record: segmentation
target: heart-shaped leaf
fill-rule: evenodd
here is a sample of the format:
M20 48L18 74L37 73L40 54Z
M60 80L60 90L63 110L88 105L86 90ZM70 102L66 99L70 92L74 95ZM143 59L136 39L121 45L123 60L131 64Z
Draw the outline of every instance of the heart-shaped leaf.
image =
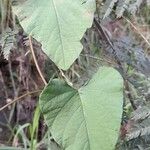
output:
M45 88L40 97L40 106L52 135L58 144L65 150L110 150L114 149L118 136L120 125L122 113L123 95L122 86L123 88L123 80L119 73L115 70L111 68L103 67L98 70L98 71L90 81L87 85L77 90L69 86L63 81L58 80L54 80L48 84L49 85Z
M93 17L95 9L95 0L88 0L84 2L83 0L19 0L17 4L14 5L13 10L17 15L19 19L22 26L27 33L32 35L37 40L42 43L42 47L45 53L55 62L57 66L64 70L68 69L79 55L82 49L82 45L81 45L80 41L83 35L87 28L89 28L92 24Z

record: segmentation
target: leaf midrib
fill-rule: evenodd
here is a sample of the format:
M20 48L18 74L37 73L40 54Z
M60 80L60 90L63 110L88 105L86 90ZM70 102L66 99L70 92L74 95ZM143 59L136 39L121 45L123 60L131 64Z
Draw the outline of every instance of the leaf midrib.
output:
M65 59L64 60L65 56L64 53L64 49L63 42L61 34L60 24L58 19L58 15L56 7L54 0L52 0L52 2L55 12L56 19L58 28L59 35L61 46L61 48L63 56L63 60L64 66L66 66Z
M85 113L84 109L81 97L80 93L80 89L79 88L78 93L80 99L82 110L81 108L83 116L83 117L85 121L85 127L87 132L85 133L87 133L87 137L89 142L89 149L91 150L90 140L89 137L89 133L87 125L86 116L85 118L85 114L84 111Z
M79 90L78 90L74 93L73 91L73 95L68 99L67 103L66 102L58 113L53 121L53 123L52 124L54 123L58 116L58 115L66 105L73 97L77 95L78 95L80 100L82 113L83 117L84 122L85 120L85 127L87 132L85 133L87 133L87 137L89 145L89 149L91 150L90 141L89 137L89 133L87 125L86 117L85 116L85 112L84 114L85 111L84 110L82 101ZM52 125L52 126L53 126L54 125Z

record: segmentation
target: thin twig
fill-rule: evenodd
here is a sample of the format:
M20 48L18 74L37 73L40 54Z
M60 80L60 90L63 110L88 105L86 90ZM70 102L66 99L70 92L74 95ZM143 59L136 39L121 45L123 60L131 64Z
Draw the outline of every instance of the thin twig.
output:
M114 64L112 62L104 58L103 59L101 58L90 55L87 54L83 55L85 54L80 54L80 56L87 57L97 60L101 61L105 61L110 64Z
M0 78L2 83L3 89L5 93L6 99L8 99L8 94L5 82L4 81L3 75L1 69L0 71Z
M124 84L126 89L128 92L127 96L128 96L130 102L133 109L136 110L137 108L137 106L136 106L133 98L130 92L131 90L130 89L129 82L126 80L124 80Z
M37 61L36 58L33 47L31 36L29 34L29 40L30 48L33 58L35 64L38 72L44 84L47 85L47 83L40 69Z
M130 20L123 16L124 19L136 30L139 35L143 38L146 43L150 46L150 43L145 37L137 28Z
M0 111L4 110L4 109L13 104L19 100L20 100L25 97L32 94L41 92L43 90L36 90L38 91L34 91L26 93L27 94L21 95L21 96L16 98L7 104L0 108Z
M16 98L18 97L18 91L15 84L14 77L12 71L12 67L10 59L9 61L9 68L10 78L11 80L14 93L15 96L13 97ZM18 105L17 106L14 102L14 105L13 105L11 110L10 113L8 121L10 123L12 119L14 112L15 114L15 109ZM16 111L16 113L18 117L18 111ZM15 122L19 122L18 121L17 117L16 118L17 121Z
M68 85L71 85L69 86L73 87L73 83L67 78L63 71L59 68L58 68L63 78L64 78Z

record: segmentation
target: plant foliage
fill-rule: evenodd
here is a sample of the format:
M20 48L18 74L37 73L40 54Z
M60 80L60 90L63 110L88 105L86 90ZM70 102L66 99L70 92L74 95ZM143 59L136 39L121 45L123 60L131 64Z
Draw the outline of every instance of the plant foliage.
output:
M48 84L49 85L45 88L40 97L40 105L48 126L53 136L56 141L63 149L68 150L97 150L95 149L109 150L113 149L117 140L122 116L123 94L122 90L123 82L121 75L115 70L111 68L105 67L101 67L98 71L89 82L87 85L77 90L69 86L62 81L58 80L54 80Z
M14 11L17 15L19 19L22 26L27 33L30 34L41 43L44 51L56 64L56 65L62 69L67 70L78 57L82 49L82 45L81 45L80 41L84 33L88 27L91 27L94 13L95 9L95 2L90 0L84 2L80 0L75 0L77 1L71 0L43 0L41 4L41 0L29 0L22 2L18 1L14 6Z
M15 33L16 35L15 31L14 31L9 28L8 28L4 30L1 36L2 36L0 40L0 45L2 49L1 53L3 53L4 58L8 60L8 57L11 49L13 48L15 40Z
M112 13L110 12L115 12L115 13L117 17L118 18L122 17L125 11L126 11L132 14L132 15L136 15L135 14L140 7L141 5L144 1L145 0L115 0L109 1L111 0L107 0L104 2L104 6L102 8L103 11L101 12L100 17L103 13L103 17L102 17L103 19L107 17ZM147 5L149 5L149 1L147 1ZM114 7L116 7L115 11L114 8Z
M144 106L140 110L134 100L145 98L145 97L132 96L130 92L133 87L137 88L136 94L144 95L140 89L141 87L148 87L143 85L143 80L139 79L136 82L136 77L141 78L141 74L145 76L150 74L150 70L148 66L150 65L150 60L145 54L142 48L136 46L136 43L128 36L111 36L111 28L103 26L105 20L100 20L99 15L104 19L108 17L112 14L119 18L127 11L134 15L142 4L143 0L106 0L101 7L100 14L94 14L96 4L94 0L42 0L12 0L14 13L18 16L20 23L27 34L29 34L42 44L42 49L56 65L59 68L67 71L60 70L60 74L67 82L67 83L57 78L57 79L50 81L41 94L40 99L40 106L52 136L61 148L65 150L96 150L100 149L105 150L110 150L114 149L118 136L122 114L123 98L123 78L125 79L125 87L128 93L127 95L134 109L138 109L133 114L132 118L127 125L131 125L129 131L126 137L128 141L150 133L148 122L150 111ZM81 88L75 88L73 82L67 78L66 73L75 60L78 58L82 49L89 49L86 54L97 53L98 50L102 55L93 58L101 59L101 57L106 57L110 65L116 68L121 73L123 77L113 68L107 67L101 67L90 80L89 82L85 82L86 78L77 86ZM4 54L8 57L9 51L12 47L11 39L15 35L10 31L6 33L6 28L3 32L1 41ZM79 59L75 64L77 67L82 68L82 73L88 72L88 71L93 73L97 64L92 64L94 69L87 70L81 66ZM36 142L34 140L35 133L38 126L29 129L34 131L31 133L32 148L35 147ZM78 82L82 80L76 70L71 68L79 79ZM35 120L32 122L38 124L38 120L40 116L36 115ZM94 18L93 27L84 34L87 28L91 27L93 19ZM84 61L84 65L88 66L90 61ZM134 127L130 121L140 126ZM6 24L7 16L3 19ZM83 47L79 41L82 39ZM102 48L105 52L100 52ZM116 26L115 22L112 26ZM85 57L85 60L90 58ZM104 65L105 61L101 64Z

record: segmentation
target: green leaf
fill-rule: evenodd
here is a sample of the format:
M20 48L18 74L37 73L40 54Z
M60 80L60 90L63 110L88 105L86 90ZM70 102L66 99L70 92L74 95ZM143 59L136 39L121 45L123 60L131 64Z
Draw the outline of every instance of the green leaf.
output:
M27 33L32 35L37 40L42 43L42 47L44 51L56 64L56 65L62 69L67 70L78 57L82 49L82 45L81 45L80 41L83 35L87 28L89 28L92 24L95 8L95 0L88 0L85 4L83 0L27 0L25 1L23 0L14 5L13 10L17 15L19 19L22 26Z
M0 150L26 150L22 148L12 147L4 147L6 146L2 147L1 145Z
M77 90L69 86L65 82L58 80L53 80L43 91L40 97L40 106L45 118L47 124L54 138L59 145L65 150L112 150L115 146L118 136L120 125L122 113L123 97L123 93L122 89L123 85L123 81L122 78L118 72L112 68L106 67L101 67L98 71L90 81L87 85Z

